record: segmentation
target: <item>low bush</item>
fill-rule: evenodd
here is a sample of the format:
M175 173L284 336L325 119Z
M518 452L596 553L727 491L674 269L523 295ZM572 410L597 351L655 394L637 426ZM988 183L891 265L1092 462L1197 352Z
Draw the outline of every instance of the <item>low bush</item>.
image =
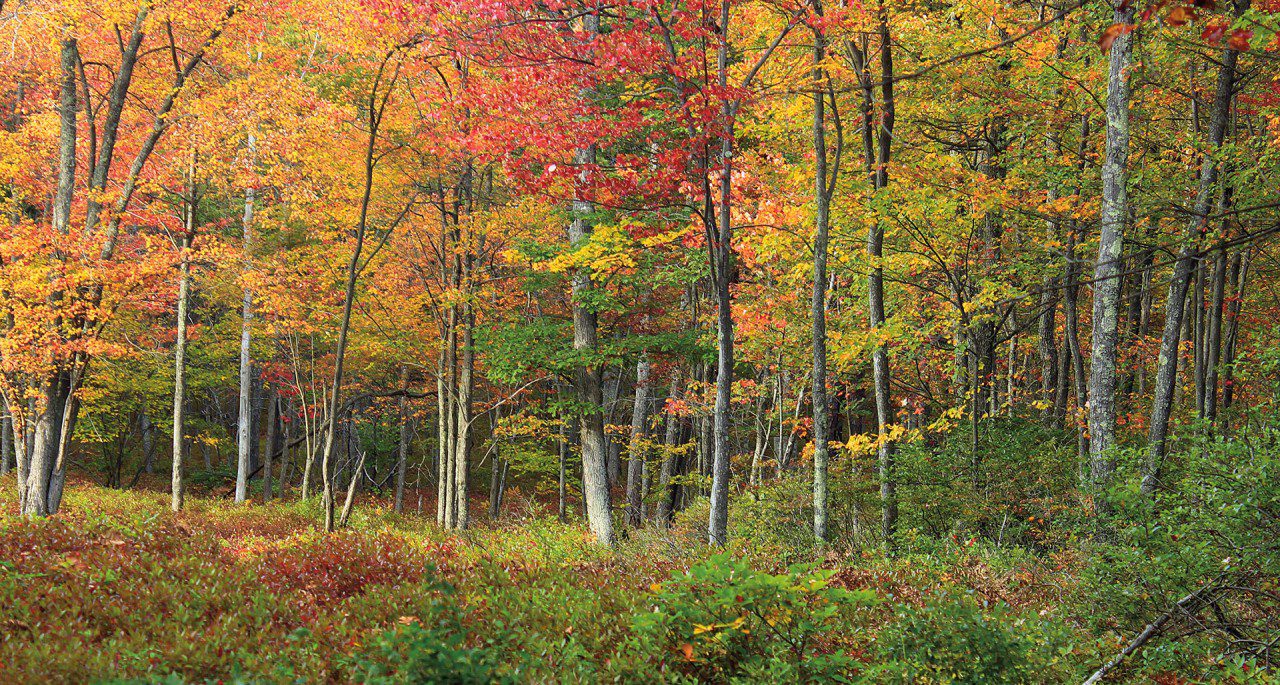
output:
M652 609L635 617L635 629L639 642L662 659L662 665L701 682L845 682L853 675L857 662L848 650L857 638L850 630L856 623L856 611L875 602L875 593L844 590L828 584L832 573L798 565L779 576L759 571L726 555L718 555L693 565L687 572L653 587Z
M942 593L929 599L922 607L902 604L895 609L895 619L876 638L875 660L863 676L871 683L947 683L962 684L1063 682L1070 679L1071 672L1064 660L1071 649L1063 630L1049 621L1016 616L1002 602L985 606L969 594Z

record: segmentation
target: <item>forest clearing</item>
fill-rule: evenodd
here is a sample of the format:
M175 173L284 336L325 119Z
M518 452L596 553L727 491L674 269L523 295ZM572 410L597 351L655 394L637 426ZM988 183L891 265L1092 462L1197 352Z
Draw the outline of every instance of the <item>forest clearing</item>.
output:
M1280 683L1280 185L1280 3L1257 0L0 0L0 683Z

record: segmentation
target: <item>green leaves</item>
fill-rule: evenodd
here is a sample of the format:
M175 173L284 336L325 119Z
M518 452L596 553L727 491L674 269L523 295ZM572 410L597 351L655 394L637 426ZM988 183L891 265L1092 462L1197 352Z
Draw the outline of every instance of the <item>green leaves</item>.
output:
M691 567L685 574L652 587L654 611L636 616L634 626L637 636L648 648L661 650L670 665L697 679L721 682L743 679L754 682L848 682L857 664L847 652L850 622L858 610L875 604L874 592L850 591L830 585L833 572L808 565L791 566L786 573L776 575L761 571L727 555L716 555Z

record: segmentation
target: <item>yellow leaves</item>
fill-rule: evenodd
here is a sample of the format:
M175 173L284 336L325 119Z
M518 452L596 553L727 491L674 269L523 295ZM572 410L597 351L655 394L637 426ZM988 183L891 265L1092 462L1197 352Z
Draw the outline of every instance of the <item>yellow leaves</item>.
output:
M869 456L878 452L880 448L891 443L902 442L909 432L905 425L895 424L887 427L886 431L880 435L860 434L852 435L843 447L853 456Z
M714 623L706 625L694 624L693 634L696 636L712 632L717 632L723 630L735 630L741 628L746 622L746 616L740 616L733 621L722 623Z
M645 237L640 239L639 244L643 247L649 249L672 244L680 241L694 231L692 225L687 225L669 231L658 233L652 236Z
M933 433L943 433L948 432L956 427L964 415L965 410L963 406L949 408L943 411L942 414L927 427L927 431Z
M619 224L604 224L596 226L586 240L571 251L563 253L546 262L542 267L553 273L561 273L576 269L586 269L595 273L606 273L625 268L632 268L636 266L634 251L636 242L626 229L626 223Z

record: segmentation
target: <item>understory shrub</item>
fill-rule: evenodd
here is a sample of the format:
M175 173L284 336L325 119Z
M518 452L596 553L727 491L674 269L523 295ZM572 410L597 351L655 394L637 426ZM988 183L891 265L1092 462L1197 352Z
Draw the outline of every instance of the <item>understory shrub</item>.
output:
M726 555L717 555L693 565L687 572L653 587L652 610L638 615L634 621L637 639L647 651L661 656L664 666L702 682L849 682L858 663L849 650L859 638L855 630L858 610L875 602L874 592L845 590L828 584L833 573L795 565L787 573L775 575L759 571Z
M963 684L1064 682L1070 675L1064 660L1071 648L1063 629L1038 617L1017 617L1002 602L985 606L969 594L942 593L931 598L921 607L903 604L896 607L894 620L875 639L875 662L864 674L869 683L946 683Z

